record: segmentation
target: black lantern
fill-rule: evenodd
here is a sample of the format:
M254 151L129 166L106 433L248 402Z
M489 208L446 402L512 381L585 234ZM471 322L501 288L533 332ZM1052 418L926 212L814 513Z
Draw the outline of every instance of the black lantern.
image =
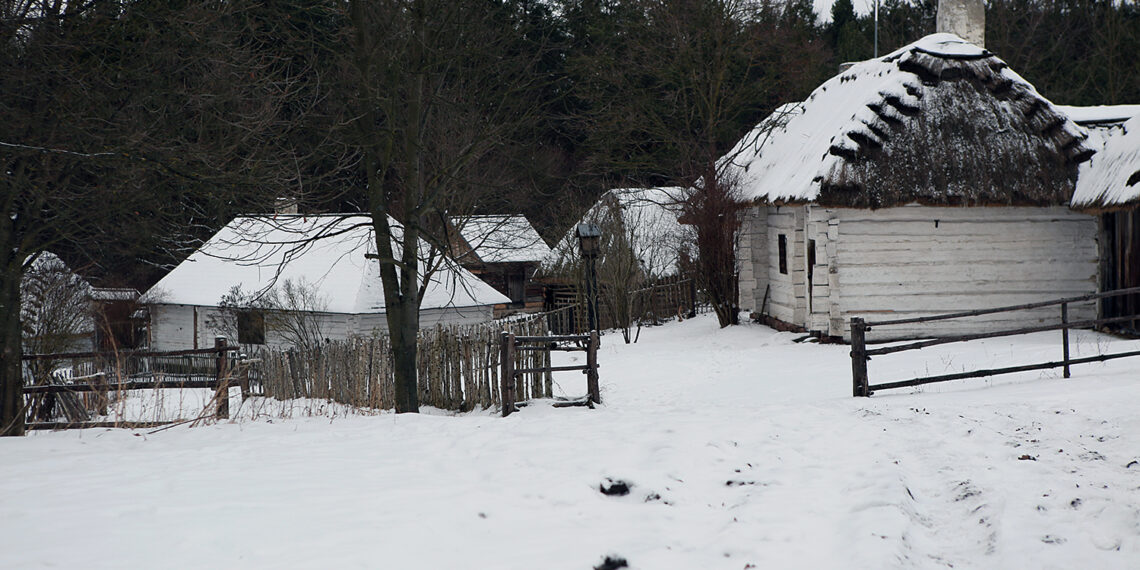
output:
M583 257L596 257L600 249L601 230L597 224L582 223L577 225L576 232L576 236L579 240L580 250Z
M589 330L597 330L598 326L597 295L597 278L595 262L600 252L601 244L601 230L597 224L584 223L578 225L576 229L576 236L579 241L580 251L585 263L586 298L587 304L587 317Z

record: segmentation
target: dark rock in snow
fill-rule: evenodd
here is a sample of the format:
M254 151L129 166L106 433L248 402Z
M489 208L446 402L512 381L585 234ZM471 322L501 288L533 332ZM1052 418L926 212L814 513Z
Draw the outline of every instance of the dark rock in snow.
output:
M627 496L630 492L631 484L621 480L607 479L599 485L599 489L602 494L609 496Z
M623 558L619 556L606 556L604 560L601 564L594 567L594 570L616 570L622 568L628 568L629 566L628 562Z

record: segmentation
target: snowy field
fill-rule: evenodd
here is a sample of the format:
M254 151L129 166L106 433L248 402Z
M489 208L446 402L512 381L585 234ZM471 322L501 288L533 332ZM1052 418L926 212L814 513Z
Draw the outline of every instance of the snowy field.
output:
M849 347L792 342L797 336L751 325L722 330L707 316L642 331L640 343L623 346L618 335L606 335L600 356L603 406L593 410L537 404L504 420L490 411L454 416L441 413L244 420L160 431L84 430L0 439L0 568L367 568L588 569L621 557L634 569L861 568L1140 568L1140 358L1078 366L1068 381L1058 371L964 381L851 399ZM1059 335L1052 333L877 357L870 364L871 383L954 370L1060 358ZM1140 349L1140 342L1079 333L1073 355ZM584 376L564 372L554 379L567 394L585 393ZM609 480L626 482L629 494L609 497L598 491Z

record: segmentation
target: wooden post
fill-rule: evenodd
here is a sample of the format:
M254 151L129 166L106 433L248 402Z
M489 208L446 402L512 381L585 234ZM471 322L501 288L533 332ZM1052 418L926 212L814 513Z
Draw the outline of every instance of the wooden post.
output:
M502 416L506 417L514 410L514 349L515 339L512 333L504 331L501 336L501 358L500 391Z
M216 418L221 419L227 419L229 415L228 386L229 380L227 376L228 361L228 357L226 349L227 341L225 337L219 336L215 338L215 348L219 349L217 354L216 365L216 375L217 385L215 397L217 401L216 408Z
M108 412L109 398L109 390L106 376L102 373L96 373L93 383L96 387L95 404L97 414L101 416L106 416Z
M599 343L598 330L591 330L589 334L589 341L587 353L587 383L589 400L596 404L601 404L599 385L597 353Z
M1070 378L1070 370L1069 361L1070 357L1069 346L1069 341L1068 316L1067 303L1061 303L1061 317L1062 325L1067 325L1062 328L1063 350L1063 378Z
M865 339L866 327L864 320L858 317L852 317L850 322L851 336L851 353L853 392L853 397L866 397L870 395L868 385L867 360Z
M241 395L243 402L250 397L250 389L249 374L250 368L248 362L241 362L242 368L240 381ZM248 359L243 354L241 357L243 361Z

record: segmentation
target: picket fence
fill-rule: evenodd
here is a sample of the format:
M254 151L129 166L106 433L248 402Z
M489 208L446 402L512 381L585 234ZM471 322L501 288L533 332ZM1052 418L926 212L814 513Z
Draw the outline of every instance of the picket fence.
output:
M282 400L301 398L324 399L359 408L390 409L394 408L394 379L389 337L380 335L327 343L314 350L264 350L256 356L261 361L251 371L251 379L264 396ZM525 317L464 326L439 326L421 331L418 341L417 365L420 404L447 410L462 411L491 407L499 402L500 336L504 330L519 335L539 336L549 334L548 314L536 314ZM549 371L521 375L516 379L515 394L521 399L552 397L552 379ZM515 367L519 369L550 367L549 352L524 352L516 355Z

